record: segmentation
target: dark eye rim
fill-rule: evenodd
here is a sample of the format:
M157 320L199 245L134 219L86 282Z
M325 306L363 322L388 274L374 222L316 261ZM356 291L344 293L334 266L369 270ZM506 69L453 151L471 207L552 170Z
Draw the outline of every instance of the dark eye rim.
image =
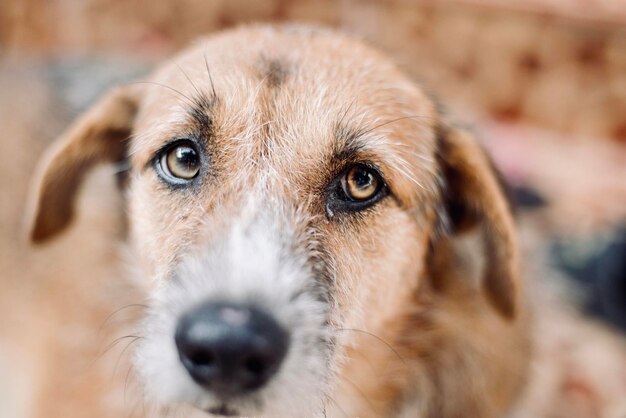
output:
M336 177L330 184L326 207L329 214L333 214L336 212L359 212L372 207L389 195L389 188L378 167L370 162L358 162L347 165ZM378 184L376 191L370 198L361 200L355 199L347 194L343 188L344 178L353 168L364 168L371 172L376 177Z
M196 182L201 176L204 164L203 159L203 153L201 152L201 148L195 139L189 138L177 138L167 143L156 152L152 162L152 164L160 179L170 186L177 188L186 187ZM170 151L179 146L187 146L194 149L198 156L200 163L199 171L193 178L187 179L176 177L168 171L170 170L162 166L164 158Z

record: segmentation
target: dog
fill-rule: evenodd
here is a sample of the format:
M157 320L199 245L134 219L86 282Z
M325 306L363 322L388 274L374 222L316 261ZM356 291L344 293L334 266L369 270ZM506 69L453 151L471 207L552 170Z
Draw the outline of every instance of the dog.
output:
M28 213L31 241L43 244L67 230L74 220L77 190L91 169L104 162L129 165L120 183L127 207L127 239L135 276L141 280L149 297L148 309L139 326L132 365L148 402L157 411L179 406L217 416L314 417L500 417L512 410L527 380L530 351L528 315L519 272L518 246L511 206L493 164L470 132L452 123L434 100L385 56L361 42L329 30L288 25L240 27L203 39L155 71L146 82L132 83L110 91L75 122L46 153L37 172Z

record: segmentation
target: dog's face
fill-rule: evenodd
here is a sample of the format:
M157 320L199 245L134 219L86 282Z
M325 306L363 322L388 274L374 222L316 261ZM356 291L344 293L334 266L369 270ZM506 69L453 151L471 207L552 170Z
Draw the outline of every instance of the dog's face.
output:
M447 226L477 224L495 231L484 243L490 254L483 284L494 315L513 316L516 280L510 266L514 258L508 210L486 160L470 139L444 125L433 102L382 56L361 44L333 33L296 29L253 28L224 33L200 43L157 71L149 81L114 91L87 113L49 155L39 178L33 238L41 241L63 229L71 220L73 195L87 168L97 161L129 158L127 194L131 243L151 296L150 310L142 325L135 366L151 398L161 404L187 403L214 414L228 415L307 416L322 414L344 364L357 344L355 334L385 335L388 324L415 309L419 294L433 268L429 260Z

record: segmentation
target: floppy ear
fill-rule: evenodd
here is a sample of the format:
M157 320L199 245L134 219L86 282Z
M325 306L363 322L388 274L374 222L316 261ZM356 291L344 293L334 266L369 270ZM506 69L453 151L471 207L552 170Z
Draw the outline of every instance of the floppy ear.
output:
M518 252L513 215L500 178L491 161L473 137L468 133L457 128L444 127L439 138L439 153L438 157L444 183L442 200L444 213L446 233L454 236L470 230L477 230L482 241L481 249L484 253L482 272L482 285L491 304L506 318L512 318L516 315L519 287ZM441 236L433 249L435 253L440 249L444 252L450 251L450 242ZM438 261L440 272L443 263Z
M89 170L98 163L119 161L124 159L126 154L126 141L131 134L139 99L139 93L137 87L118 87L101 99L84 114L48 149L40 162L34 178L34 185L29 204L28 223L31 241L38 243L53 237L65 229L72 221L77 191Z

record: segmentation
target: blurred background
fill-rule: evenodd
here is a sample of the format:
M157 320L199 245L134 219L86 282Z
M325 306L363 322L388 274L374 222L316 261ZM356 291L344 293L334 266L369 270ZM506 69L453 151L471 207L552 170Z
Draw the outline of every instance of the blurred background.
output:
M583 314L598 318L614 329L626 330L626 0L208 0L1 0L0 5L0 258L0 293L14 295L0 309L8 320L0 324L0 333L19 333L27 341L35 320L39 327L58 330L58 322L66 325L59 337L51 330L51 339L68 335L80 336L81 294L89 286L108 286L111 295L104 295L99 309L102 316L129 296L109 282L110 270L62 297L63 306L50 305L48 295L60 286L51 276L66 276L68 289L76 285L71 278L84 273L65 248L80 248L86 262L110 266L114 250L91 236L71 235L63 243L34 253L19 243L28 179L41 152L69 122L111 85L144 77L151 68L199 36L246 22L301 22L337 27L384 50L408 73L438 97L455 119L472 124L511 186L511 193L518 204L526 276L563 290ZM83 203L93 209L81 217L84 235L90 222L106 220L112 226L100 240L118 234L115 204L96 193L87 193ZM18 357L7 344L0 346L0 361ZM37 320L21 301L26 299L38 302ZM22 279L27 275L42 277L37 284ZM14 381L6 386L31 384Z

